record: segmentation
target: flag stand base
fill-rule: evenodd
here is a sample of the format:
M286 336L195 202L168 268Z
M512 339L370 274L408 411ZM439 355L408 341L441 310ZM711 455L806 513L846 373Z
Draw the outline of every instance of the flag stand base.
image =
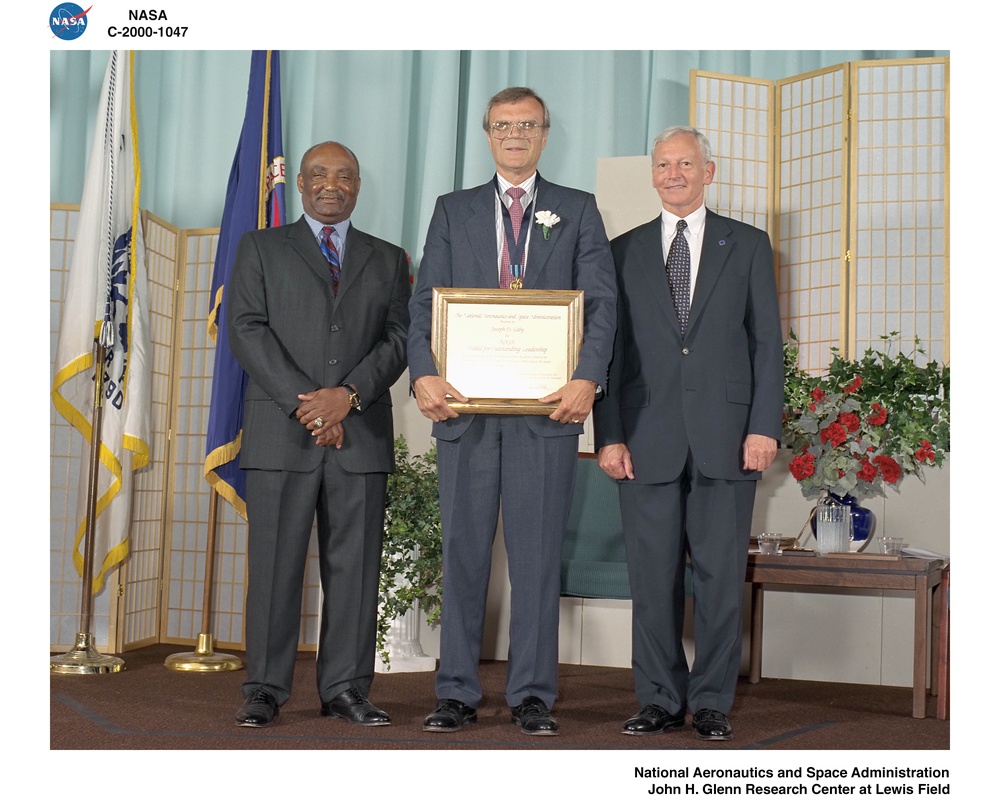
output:
M79 632L76 636L76 642L73 648L64 654L50 657L50 673L63 674L104 674L122 671L125 667L123 660L114 656L101 654L93 646L93 634L88 632Z
M180 671L197 672L208 672L233 671L241 669L243 665L241 660L235 656L213 652L213 638L211 634L201 633L198 637L198 645L194 652L173 654L165 659L164 666L169 669Z

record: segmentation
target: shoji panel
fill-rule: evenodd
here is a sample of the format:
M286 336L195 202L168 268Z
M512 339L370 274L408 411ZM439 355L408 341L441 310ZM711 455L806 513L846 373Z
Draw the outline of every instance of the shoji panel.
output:
M900 331L900 345L908 352L917 336L929 357L940 362L949 360L948 141L949 76L947 59L923 59L914 61L860 62L853 64L852 138L854 171L852 204L856 211L852 226L852 252L851 277L855 322L850 351L855 357L868 348L883 349L879 336Z
M706 204L716 212L745 222L765 230L769 230L771 199L771 145L772 137L771 114L773 86L771 82L695 71L691 72L691 123L707 136L713 149L713 160L716 164L716 176L706 192Z
M72 559L79 516L78 507L79 487L87 482L87 460L89 448L81 435L58 413L50 401L50 648L57 653L72 648L81 625L80 613L83 585ZM58 339L64 290L71 262L79 211L79 206L54 204L50 208L50 388ZM91 628L97 648L103 652L113 652L115 648L112 614L116 611L118 571L109 574L104 590L93 599Z
M193 643L202 629L205 565L209 515L210 488L204 478L205 440L211 398L214 345L207 332L211 280L218 237L218 229L186 231L181 237L183 301L175 337L174 359L172 455L169 478L171 484L165 517L169 521L164 569L163 642ZM246 524L227 501L220 500L218 507L213 597L212 632L217 648L243 648L244 603L246 576ZM319 577L314 534L307 563L300 644L311 650L319 638Z
M779 290L783 319L800 341L799 366L812 371L821 371L829 362L831 345L843 349L846 342L847 298L845 291L847 238L847 154L846 143L848 110L847 69L845 65L779 81L777 85L778 191L777 213L778 234L775 242L779 264Z
M210 304L210 285L218 236L216 231L184 231L180 240L181 262L180 296L184 299L178 312L173 355L172 454L168 478L167 531L164 570L163 640L170 642L193 642L201 632L208 525L209 488L203 477L205 438L211 392L212 361L206 325ZM233 538L219 530L219 541ZM215 636L220 643L229 637Z
M178 229L150 214L143 214L149 296L148 300L152 382L151 401L151 464L137 475L134 486L133 522L130 537L130 552L122 567L123 604L120 626L120 650L126 650L159 641L160 565L164 527L163 516L169 446L168 440L173 330L178 262Z

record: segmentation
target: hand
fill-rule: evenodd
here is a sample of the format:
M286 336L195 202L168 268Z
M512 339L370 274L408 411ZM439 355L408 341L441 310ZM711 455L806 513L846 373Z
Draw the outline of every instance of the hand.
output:
M334 446L337 450L342 448L344 440L344 430L343 425L339 423L329 424L325 423L321 429L313 433L317 446Z
M539 399L539 403L546 404L559 403L558 408L548 417L553 420L564 424L575 423L582 423L589 415L592 409L596 394L597 384L593 381L582 379L574 379L565 384L562 388L551 394Z
M413 383L414 392L419 409L423 415L434 422L439 422L449 419L458 417L458 413L448 405L448 398L463 403L468 403L468 398L463 395L444 379L435 375L426 375L416 379Z
M760 471L766 469L773 461L776 456L778 443L774 438L758 434L748 434L743 444L743 469L753 471Z
M626 479L634 479L634 472L629 449L625 444L614 444L601 447L598 452L598 464L602 470L612 478L617 480Z
M316 437L327 426L336 425L342 422L350 411L349 392L343 387L320 389L304 394L297 395L300 402L295 414L300 423L310 430L312 436ZM317 428L315 422L322 419L322 425Z

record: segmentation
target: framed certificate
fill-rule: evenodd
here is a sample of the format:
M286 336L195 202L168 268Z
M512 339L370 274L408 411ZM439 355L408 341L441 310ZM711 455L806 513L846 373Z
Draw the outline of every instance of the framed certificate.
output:
M583 337L583 291L568 291L436 288L432 292L431 348L439 374L469 399L469 403L449 402L458 413L531 414L550 415L557 405L538 403L539 399L564 386L571 378L576 368Z

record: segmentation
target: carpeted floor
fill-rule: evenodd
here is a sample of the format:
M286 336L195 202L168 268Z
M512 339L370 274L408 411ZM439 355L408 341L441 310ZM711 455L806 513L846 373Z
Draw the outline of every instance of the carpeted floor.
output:
M910 689L767 679L753 686L742 679L731 718L736 736L728 743L699 742L690 727L650 738L621 735L621 723L636 710L629 669L566 665L560 667L560 699L554 710L563 732L558 737L528 737L513 726L502 696L506 662L483 662L481 672L486 698L479 712L479 721L453 734L423 733L420 723L434 705L433 672L376 674L370 698L392 716L392 726L365 729L320 716L312 654L300 655L291 699L281 710L278 724L266 729L237 728L233 720L240 702L245 671L199 674L171 671L163 666L165 658L186 648L161 644L125 654L126 670L116 674L88 676L50 675L50 748L60 750L553 750L947 750L951 744L948 720L911 718L912 695Z

